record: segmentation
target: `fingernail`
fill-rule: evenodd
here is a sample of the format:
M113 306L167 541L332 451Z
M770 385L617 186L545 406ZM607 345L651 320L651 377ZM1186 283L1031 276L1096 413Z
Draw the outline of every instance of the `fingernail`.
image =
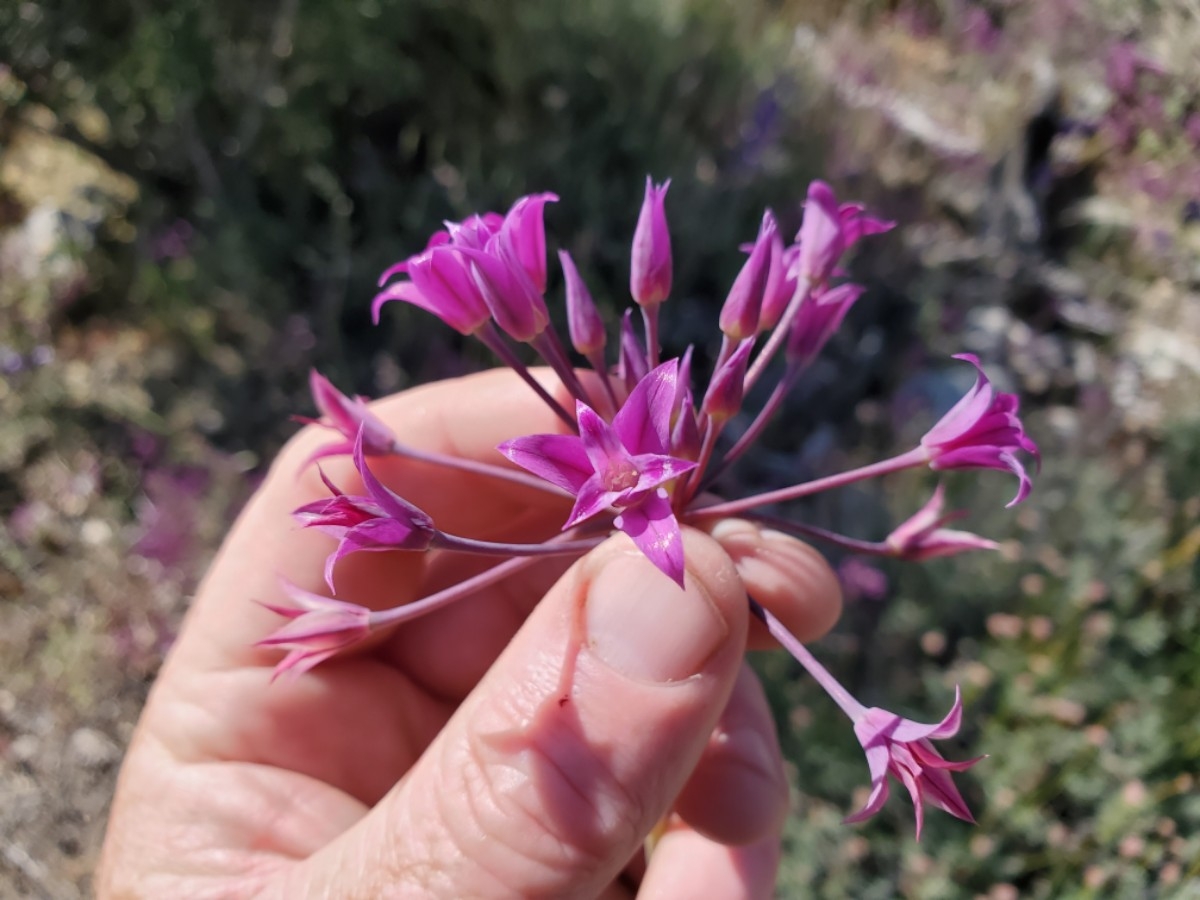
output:
M711 528L710 535L719 542L723 542L728 539L740 537L754 537L760 534L761 530L750 522L742 519L721 519Z
M681 589L641 554L622 554L611 559L593 579L589 587L586 608L586 622L591 650L610 667L631 679L654 682L683 681L699 672L729 633L728 626L704 590L689 573L685 579L686 589Z

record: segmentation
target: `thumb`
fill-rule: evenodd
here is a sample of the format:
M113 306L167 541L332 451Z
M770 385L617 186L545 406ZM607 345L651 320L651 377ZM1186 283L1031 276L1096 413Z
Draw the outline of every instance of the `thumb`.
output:
M732 562L715 541L697 531L685 533L686 587L682 590L619 535L576 563L545 597L491 669L410 772L367 817L296 871L311 894L345 896L596 897L622 870L657 821L668 811L701 755L737 678L747 627L747 598Z

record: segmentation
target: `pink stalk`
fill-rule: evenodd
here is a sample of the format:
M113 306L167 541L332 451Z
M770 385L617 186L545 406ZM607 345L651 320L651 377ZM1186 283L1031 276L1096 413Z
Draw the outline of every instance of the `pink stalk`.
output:
M754 384L759 380L774 356L787 340L791 327L811 289L806 287L802 290L798 289L789 303L783 316L747 372L745 383L745 392L748 393Z
M858 554L877 556L895 556L895 549L882 542L871 542L852 538L829 530L782 518L758 513L751 513L746 518L776 530L822 540Z
M651 370L658 367L660 359L658 310L660 305L641 306L645 328L647 363L647 368Z
M584 540L555 543L526 544L493 542L473 539L439 532L431 545L439 549L481 555L528 556L557 556L584 553L598 546L606 538L600 537Z
M702 485L701 479L707 465L711 459L716 443L720 426L702 414L704 419L702 443L696 467L687 477L680 495L684 498L682 502L686 506L696 494Z
M507 481L566 498L570 495L558 487L542 479L511 469L478 461L415 449L394 441L391 451L393 455Z
M692 518L707 518L733 515L765 505L801 498L863 480L880 476L926 464L928 460L928 452L923 448L918 447L901 455L866 466L823 478L776 490L688 511Z
M536 380L525 365L505 343L490 321L476 334L480 341L497 355L504 363L512 368L559 417L574 431L578 429L575 420Z
M744 454L757 439L778 410L800 372L800 367L791 363L770 396L747 429L726 453L720 462L706 471L702 487L710 486L739 458Z
M613 384L613 380L605 358L603 349L599 349L587 355L588 361L602 382L608 402L612 406L606 411L606 418L611 418L620 406Z
M698 458L698 465L684 480L680 494L684 499L683 503L690 502L705 481L706 468L714 452L719 430L714 425L702 404L697 419L697 425L702 437L701 449ZM735 350L736 345L727 334L723 333L721 346L713 370L714 375L721 370Z
M808 672L852 721L857 721L867 711L807 649L804 645L793 636L772 613L751 598L749 604L751 612L765 624L769 632Z
M575 398L581 400L591 406L595 406L588 392L578 378L554 329L546 329L532 340L531 345L551 367Z
M411 621L445 607L522 570L538 560L534 557L518 557L499 564L457 584L413 602L393 608L371 612L370 624L372 631L384 627L389 627Z

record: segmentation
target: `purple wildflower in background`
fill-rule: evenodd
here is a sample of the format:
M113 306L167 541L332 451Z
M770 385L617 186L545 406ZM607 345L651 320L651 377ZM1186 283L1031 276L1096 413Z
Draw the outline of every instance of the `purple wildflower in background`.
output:
M877 601L883 600L887 595L890 585L887 575L879 568L856 557L849 557L837 567L837 574L846 600L850 602L862 599Z
M800 230L789 246L768 211L727 294L716 326L720 345L707 380L696 378L691 347L678 358L660 359L660 315L672 288L673 255L665 208L668 185L648 180L631 247L630 299L613 341L573 258L559 250L564 290L548 294L545 212L555 195L539 193L518 199L506 214L485 213L447 224L425 246L384 272L371 314L396 299L424 309L464 335L475 337L515 371L561 421L561 432L516 436L500 445L496 464L415 450L397 441L360 398L348 398L314 372L311 387L324 424L342 438L313 457L351 453L367 494L351 497L326 478L329 495L295 510L297 520L338 540L325 569L331 590L335 563L358 551L473 553L504 558L495 567L408 604L374 612L288 587L296 607L271 608L293 620L263 643L288 650L276 672L299 673L333 656L371 632L409 622L507 577L541 555L581 556L613 533L623 532L670 581L684 584L683 525L709 529L720 519L734 515L834 544L850 554L920 560L996 545L983 537L942 527L960 514L944 514L942 490L882 542L863 541L773 514L769 507L905 470L1000 469L1018 476L1017 504L1028 494L1031 482L1017 454L1038 452L1019 420L1017 397L995 391L974 356L960 356L979 370L974 387L913 447L891 458L750 496L720 497L721 473L740 461L782 406L786 395L835 334L864 288L844 280L843 259L861 240L894 227L857 204L839 202L830 185L817 181L808 188ZM381 482L367 465L368 458L382 455L421 460L569 498L573 504L559 535L534 544L512 544L445 533L424 513ZM844 711L865 748L873 787L869 801L851 820L865 819L883 807L891 776L906 785L916 805L918 836L927 802L969 822L971 817L949 775L977 762L948 763L929 744L958 731L962 698L941 723L925 726L859 703L774 616L751 599L750 609ZM562 404L522 360L523 344L554 372L570 402ZM759 381L776 379L762 407L746 416L743 407ZM552 303L561 303L569 332L565 343L552 326ZM883 573L851 558L843 570L858 566L886 584ZM571 350L587 361L593 372L582 379ZM735 441L724 433L734 420L740 423Z

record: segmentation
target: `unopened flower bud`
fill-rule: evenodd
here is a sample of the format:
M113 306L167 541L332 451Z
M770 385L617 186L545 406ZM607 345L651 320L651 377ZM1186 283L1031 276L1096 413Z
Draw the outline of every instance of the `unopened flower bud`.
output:
M725 422L740 410L743 398L744 382L750 354L753 348L753 341L745 341L713 375L702 403L702 411L715 422Z
M943 513L944 491L943 486L939 484L931 498L920 510L891 532L885 542L897 557L908 560L921 561L981 549L994 549L998 546L995 542L971 533L942 527L947 523L961 517L962 513Z
M632 320L632 310L627 309L623 316L620 332L620 353L618 363L618 376L631 389L645 377L649 370L645 347L635 331Z
M670 185L669 180L656 187L647 176L645 196L635 231L632 247L630 290L634 299L640 306L657 306L669 295L672 283L672 258L670 238L664 207L665 197Z
M777 231L773 217L768 211L764 217L759 233L748 258L737 276L721 311L719 319L719 327L731 340L740 341L758 334L761 309L768 280L770 274L773 243L777 236Z
M582 355L587 357L604 349L606 342L606 334L603 321L590 294L569 253L563 249L558 253L566 285L566 301L569 332L573 347Z

